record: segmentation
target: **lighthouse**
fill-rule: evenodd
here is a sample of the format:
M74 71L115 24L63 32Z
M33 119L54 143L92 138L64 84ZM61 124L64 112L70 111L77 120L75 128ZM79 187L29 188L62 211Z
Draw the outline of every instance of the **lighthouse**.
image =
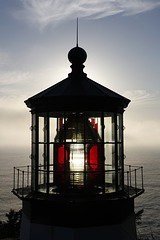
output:
M71 71L68 75L68 77L47 89L29 98L25 102L31 113L32 120L31 133L31 164L25 167L14 167L13 193L21 199L23 208L20 239L23 240L60 240L64 239L77 240L99 239L122 240L137 240L134 207L134 199L144 192L143 183L143 167L133 167L124 163L124 139L123 134L124 130L123 119L124 112L128 105L130 100L107 88L88 78L86 73L83 70L87 55L86 51L77 45L68 52L68 59L71 64Z

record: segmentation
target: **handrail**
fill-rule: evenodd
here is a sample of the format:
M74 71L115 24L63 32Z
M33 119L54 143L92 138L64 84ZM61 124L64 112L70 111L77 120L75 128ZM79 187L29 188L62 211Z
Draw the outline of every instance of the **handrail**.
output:
M139 166L137 166L125 165L124 178L124 190L127 196L129 197L135 195L135 196L139 194L140 192L144 191L143 180L143 167ZM31 191L31 185L32 177L35 173L35 169L31 168L31 166L27 165L29 166L15 167L14 166L13 181L13 192L20 197L23 197ZM112 169L101 171L96 170L92 171L55 171L54 168L49 171L49 174L53 175L54 174L64 174L64 175L69 173L72 180L71 180L73 185L76 185L78 181L82 184L83 180L81 177L86 176L90 174L95 174L102 173L107 179L108 177L112 178L113 176L112 174L117 173ZM46 177L47 171L46 169L41 169L45 166L43 165L39 165L38 167L38 171L40 178L43 177L43 179ZM118 173L121 178L122 170L123 169L119 169ZM41 178L38 186L42 185L43 184ZM77 173L79 177L79 180L75 179L75 174L77 177ZM50 165L51 168L55 165ZM53 183L54 185L54 180Z
M134 171L135 168L138 170L138 169L142 168L142 166L132 165L125 164L124 166L127 167L132 171ZM134 168L133 170L130 169Z
M140 192L144 192L143 177L143 167L141 166L137 166L125 165L128 167L127 174L127 189L128 195L131 195L134 191L136 195L137 194ZM134 168L133 170L131 169Z

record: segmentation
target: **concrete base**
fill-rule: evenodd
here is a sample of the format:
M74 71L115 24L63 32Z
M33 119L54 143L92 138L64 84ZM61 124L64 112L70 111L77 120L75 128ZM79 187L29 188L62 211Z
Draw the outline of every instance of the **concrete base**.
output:
M115 225L101 226L96 227L76 228L68 228L56 226L52 226L46 225L41 224L31 223L25 215L23 212L21 227L20 240L62 240L66 239L73 240L89 240L87 239L96 240L98 239L101 240L135 240L137 239L136 229L135 218L134 214L130 215L123 223Z

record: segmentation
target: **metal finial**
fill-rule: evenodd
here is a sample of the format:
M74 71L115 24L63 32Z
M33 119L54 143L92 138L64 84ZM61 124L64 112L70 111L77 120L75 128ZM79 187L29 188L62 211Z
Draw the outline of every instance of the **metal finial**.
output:
M77 27L76 40L76 45L78 48L78 16L77 18Z

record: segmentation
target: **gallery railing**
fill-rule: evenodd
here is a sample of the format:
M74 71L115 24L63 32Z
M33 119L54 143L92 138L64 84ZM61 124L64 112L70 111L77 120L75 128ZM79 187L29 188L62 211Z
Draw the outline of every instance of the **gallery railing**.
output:
M124 179L123 192L122 197L136 197L144 192L143 179L143 167L127 165L125 165L124 172ZM32 180L33 176L35 176L35 172L31 170L31 166L23 166L21 167L14 167L13 178L13 188L12 192L20 198L29 197L29 194L34 192L31 185L33 185ZM38 169L38 178L39 180L38 185L37 192L46 193L48 192L50 195L57 194L56 189L54 182L54 174L60 175L65 172L50 170L49 173L49 177L50 183L47 185L47 172L41 164ZM99 189L96 193L108 195L106 194L115 193L115 184L113 184L113 180L115 177L115 170L106 170L102 172L98 171L94 171L94 174L104 174L105 182L105 190ZM87 186L85 180L83 179L87 179L87 175L92 174L88 170L87 173L82 171L70 171L69 173L71 185L76 187L77 184ZM122 179L122 170L119 173L119 179ZM119 191L123 187L120 183ZM47 186L50 188L47 192ZM109 178L111 180L105 180ZM121 191L118 192L121 193ZM53 165L52 168L53 170Z
M27 165L29 166L26 166L14 167L13 178L13 187L12 192L18 196L20 198L22 198L29 194L31 191L31 176L32 172L31 170L31 166Z
M128 196L133 196L133 195L137 196L144 192L144 188L143 175L143 167L141 166L137 166L125 165L124 179L124 183L125 191L127 192Z

